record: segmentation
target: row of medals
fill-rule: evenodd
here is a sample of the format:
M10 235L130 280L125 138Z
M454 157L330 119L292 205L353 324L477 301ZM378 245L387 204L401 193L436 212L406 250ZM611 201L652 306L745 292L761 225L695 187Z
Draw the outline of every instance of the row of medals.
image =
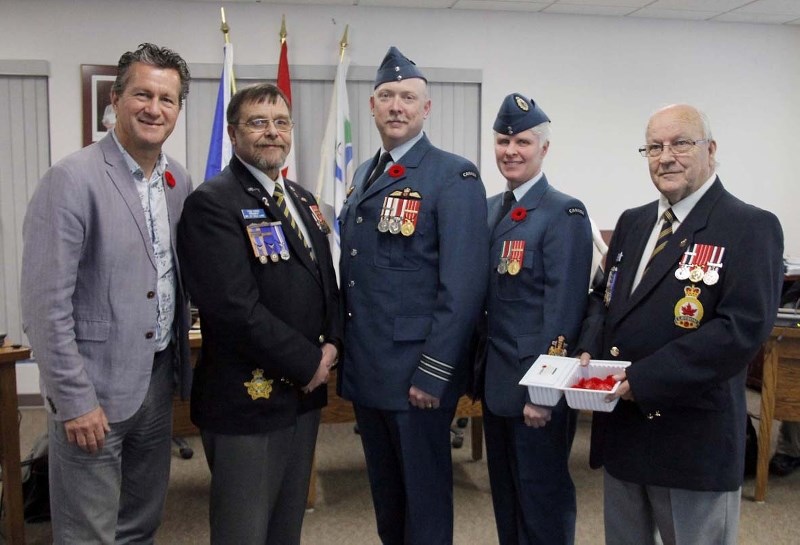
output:
M415 225L410 219L403 220L398 216L393 217L382 217L379 221L377 227L378 231L382 233L388 232L394 235L399 233L407 237L412 235L415 231Z
M507 257L501 257L499 263L497 267L497 272L500 274L505 274L516 275L520 272L521 268L521 264L519 260L511 260Z
M694 283L702 282L709 286L716 284L719 279L718 267L710 267L706 271L702 266L696 265L692 267L687 264L678 267L674 274L677 279L682 281L688 279Z

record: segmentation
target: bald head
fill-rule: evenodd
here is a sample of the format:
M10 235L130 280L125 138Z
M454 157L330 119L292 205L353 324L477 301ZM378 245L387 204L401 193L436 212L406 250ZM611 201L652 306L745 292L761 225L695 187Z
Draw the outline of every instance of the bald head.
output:
M665 107L655 112L649 120L646 131L646 144L651 145L655 144L664 146L660 155L648 157L649 168L652 181L659 191L673 204L692 194L706 182L714 171L716 144L711 135L710 125L706 116L690 105L678 104ZM687 151L675 153L671 146L679 142L692 144Z

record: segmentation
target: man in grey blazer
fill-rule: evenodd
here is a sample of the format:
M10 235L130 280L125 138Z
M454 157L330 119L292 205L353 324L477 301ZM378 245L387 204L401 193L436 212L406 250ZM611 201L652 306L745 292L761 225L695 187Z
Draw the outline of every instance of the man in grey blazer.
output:
M184 168L163 153L161 147L174 128L188 90L190 76L185 61L169 49L145 44L121 56L110 98L118 119L114 130L102 140L67 157L46 171L29 204L23 227L22 311L24 327L40 369L41 385L48 412L50 491L54 543L152 543L161 519L169 475L173 390L177 382L184 397L189 391L188 313L175 248L175 228L192 182Z

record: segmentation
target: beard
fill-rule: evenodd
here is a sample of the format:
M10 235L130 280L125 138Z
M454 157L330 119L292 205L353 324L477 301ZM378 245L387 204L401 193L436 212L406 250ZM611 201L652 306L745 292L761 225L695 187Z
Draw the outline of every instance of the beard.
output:
M258 150L253 157L255 165L258 169L265 172L279 170L284 165L287 154L282 152L279 157L269 157L267 153L265 153L261 150Z

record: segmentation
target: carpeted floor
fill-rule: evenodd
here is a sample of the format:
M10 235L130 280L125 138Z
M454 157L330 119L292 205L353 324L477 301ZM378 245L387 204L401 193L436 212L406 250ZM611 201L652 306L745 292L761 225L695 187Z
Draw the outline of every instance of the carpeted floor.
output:
M350 424L326 424L320 430L317 457L318 476L316 508L306 513L302 544L307 545L354 545L378 543L360 440ZM175 449L165 519L157 537L157 543L167 545L195 545L208 543L207 518L209 476L199 439L195 437L188 439L194 450L193 459L183 460ZM795 523L800 512L800 471L788 477L770 479L766 503L753 502L754 480L749 479L744 483L739 545L797 545L800 541ZM497 542L485 459L472 461L469 432L462 449L453 449L455 492L455 544L491 545ZM577 545L603 544L602 501L602 474L588 469L588 447L589 415L582 413L570 463L578 494ZM36 437L44 430L44 414L42 409L24 409L21 420L22 452L27 453ZM49 524L25 525L28 545L44 545L52 542ZM751 412L758 414L758 395L750 393Z

